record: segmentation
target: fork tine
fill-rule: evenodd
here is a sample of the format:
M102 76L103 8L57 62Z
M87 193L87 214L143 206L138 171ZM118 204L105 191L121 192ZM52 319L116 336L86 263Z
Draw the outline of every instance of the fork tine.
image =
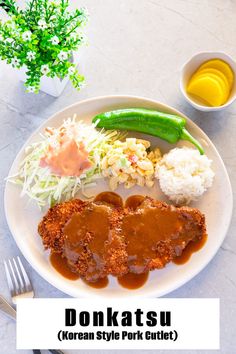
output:
M10 269L10 273L13 279L14 287L16 295L17 294L19 294L20 288L18 281L16 277L15 272L14 270L11 262L9 258L8 262Z
M24 283L22 277L22 275L20 273L19 268L15 259L14 257L12 260L16 271L18 280L20 284L20 292L23 292L24 290Z
M10 289L11 295L12 297L14 293L14 287L10 274L6 261L4 259L4 264L6 276L9 289Z
M17 258L22 274L26 285L26 287L28 291L32 291L33 289L30 281L26 272L20 259L18 255Z

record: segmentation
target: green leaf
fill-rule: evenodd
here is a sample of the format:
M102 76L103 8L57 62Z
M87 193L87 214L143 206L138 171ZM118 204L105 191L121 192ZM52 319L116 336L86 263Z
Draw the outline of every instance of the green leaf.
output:
M86 21L86 17L83 10L77 9L73 11L69 11L69 0L61 0L59 4L54 3L46 0L29 0L24 10L17 8L14 0L0 1L0 7L4 7L10 17L9 21L3 22L0 19L0 33L5 40L0 41L0 58L7 61L11 66L11 62L14 57L20 59L20 66L27 65L27 79L26 86L30 87L33 86L37 92L40 86L40 80L42 76L41 69L42 65L46 64L50 67L49 77L56 77L63 78L68 75L68 69L72 64L69 59L61 62L58 58L58 54L62 51L70 53L77 50L81 44L82 38L68 38L69 35L76 32ZM70 77L74 87L79 88L84 79L76 70ZM38 23L39 19L45 19L48 25L47 29L43 30L39 28ZM26 31L31 31L31 41L24 41L21 34ZM30 62L29 61L26 54L30 51L36 52L36 59ZM53 45L50 39L55 36L59 37L59 41L58 45ZM14 39L12 43L5 43L6 38Z
M2 0L4 1L0 1L0 7L2 7L7 13L12 14L16 14L18 13L18 9L14 0Z

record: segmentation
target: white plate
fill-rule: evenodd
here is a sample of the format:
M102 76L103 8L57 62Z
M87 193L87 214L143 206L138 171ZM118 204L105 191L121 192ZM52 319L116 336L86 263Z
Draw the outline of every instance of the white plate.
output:
M226 169L216 149L208 137L187 117L187 128L202 144L208 157L213 160L213 168L216 174L213 187L197 202L190 205L198 208L206 215L207 227L209 237L205 246L198 252L192 255L191 259L186 264L179 266L169 263L164 269L151 272L148 280L143 287L135 290L127 290L118 285L115 278L111 277L109 286L103 289L95 289L88 286L80 280L70 281L61 276L51 265L48 259L48 252L45 252L37 232L37 226L43 214L33 202L29 203L28 199L20 197L21 188L7 182L5 192L5 211L9 227L16 242L25 257L38 273L53 285L62 291L74 297L90 297L94 296L113 297L156 296L161 296L170 292L184 284L201 271L214 256L222 243L228 229L232 212L232 190ZM13 175L17 172L18 166L24 155L24 150L26 146L40 139L39 134L48 126L59 126L64 119L76 113L79 118L89 123L96 114L113 109L131 107L144 107L181 115L181 113L166 105L145 98L125 96L110 96L91 99L76 103L51 117L32 135L22 148L15 160L8 174ZM132 194L140 193L150 195L155 199L165 200L156 182L155 188L143 189L136 187L130 190L126 190L120 187L117 192L126 197ZM132 133L129 135L146 137L151 141L153 146L159 146L164 153L175 146L156 138L139 134ZM96 192L108 190L107 182L102 181L97 187ZM192 146L185 142L180 142L177 146Z

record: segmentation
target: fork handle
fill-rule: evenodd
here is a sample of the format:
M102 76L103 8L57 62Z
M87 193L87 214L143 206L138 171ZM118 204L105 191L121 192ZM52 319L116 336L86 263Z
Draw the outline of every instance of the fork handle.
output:
M15 320L16 320L16 312L2 296L0 296L0 310L2 311L10 317Z

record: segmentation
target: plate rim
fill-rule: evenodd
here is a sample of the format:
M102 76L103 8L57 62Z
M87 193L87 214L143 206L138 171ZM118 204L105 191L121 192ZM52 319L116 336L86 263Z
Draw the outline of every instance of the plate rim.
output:
M152 297L161 297L181 287L192 279L204 269L210 262L213 259L220 248L228 232L232 218L233 208L233 196L232 187L228 173L224 163L219 153L214 144L204 131L193 121L183 113L168 104L143 96L131 95L104 95L100 96L95 96L79 101L77 101L72 104L67 106L56 112L47 118L33 131L17 153L12 163L8 173L7 178L11 175L11 171L15 162L20 156L31 139L38 134L47 122L53 120L56 116L60 115L65 111L74 107L94 101L111 100L115 99L122 100L138 100L145 101L149 104L159 105L165 107L165 109L173 112L185 118L189 126L198 129L201 134L214 151L221 163L223 168L230 194L228 204L230 211L227 215L227 221L224 227L224 231L219 241L219 246L212 252L210 257L193 271L189 272L182 280L174 281L172 286L167 287L166 289L158 292L158 289L148 290L146 295L130 292L131 295L126 295L118 296L118 298L128 298L133 297L137 298ZM17 237L15 236L9 221L9 213L7 209L7 187L10 182L7 181L4 189L4 211L8 227L13 238L17 246L27 261L40 276L57 289L70 296L80 298L109 297L99 292L97 293L86 291L79 289L82 292L79 295L65 283L61 279L56 277L54 279L49 273L45 273L43 269L37 264L23 246L17 242Z

